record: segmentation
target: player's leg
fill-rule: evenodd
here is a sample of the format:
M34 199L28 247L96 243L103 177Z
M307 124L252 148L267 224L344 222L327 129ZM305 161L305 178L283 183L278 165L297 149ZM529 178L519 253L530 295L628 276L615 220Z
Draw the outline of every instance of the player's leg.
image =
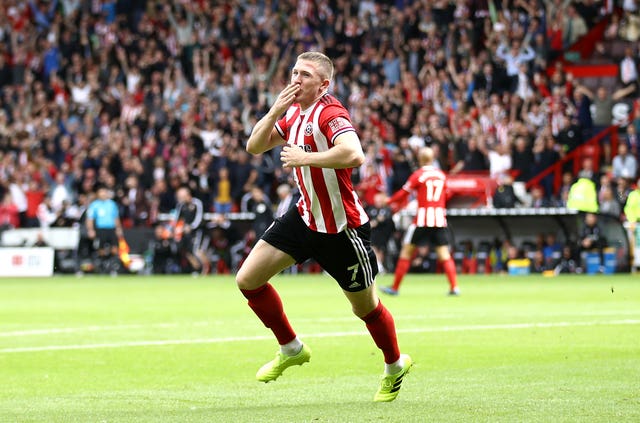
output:
M401 367L396 366L400 357L400 352L398 346L394 320L391 314L382 303L375 292L374 284L365 289L357 292L352 292L344 290L345 295L351 304L352 310L355 315L364 321L375 343L383 353L387 369L392 373L397 372Z
M178 243L178 248L181 256L186 262L182 264L183 271L194 272L200 272L201 264L193 252L195 250L194 243L195 239L194 237L194 233L190 231L184 231Z
M412 224L407 230L404 236L400 253L396 265L394 276L394 280L392 286L381 287L380 290L384 293L390 295L398 295L399 288L406 274L409 270L412 258L415 251L416 247L412 240L416 227Z
M264 241L259 240L243 263L236 276L237 286L248 301L248 304L264 324L271 329L281 345L287 344L297 336L291 327L285 314L281 300L277 292L269 282L272 277L294 263L294 258Z
M315 252L314 257L327 272L338 282L350 303L354 314L363 320L376 345L383 352L385 364L385 374L382 385L374 397L375 401L392 401L398 394L403 377L408 371L412 364L409 356L400 354L397 339L394 320L391 314L380 301L375 290L375 277L378 271L375 257L369 239L370 234L368 225L355 229L347 229L337 237L333 236L323 237L322 246L319 250Z
M385 272L384 262L385 254L383 248L380 247L375 245L372 245L373 250L375 254L377 261L377 263L380 274L384 274Z
M96 231L96 235L99 241L98 255L100 260L101 273L108 273L113 275L117 271L119 260L117 238L115 233L115 229L100 229Z
M455 296L459 295L459 290L457 284L457 275L455 263L450 253L449 246L449 233L447 228L433 228L430 233L431 237L431 242L436 246L435 249L438 260L443 264L443 269L450 285L449 294Z
M253 248L243 263L236 276L237 285L247 300L250 307L263 323L267 327L273 332L280 345L276 358L263 366L258 372L256 376L260 381L268 382L277 379L285 369L293 365L299 365L310 360L310 349L298 339L288 320L280 297L275 289L269 282L271 278L297 261L304 261L304 248L300 241L305 239L305 235L299 232L306 229L296 210L292 209L294 213L288 213L271 226Z
M449 295L459 295L459 289L457 285L457 274L456 270L455 263L450 253L448 245L440 245L435 248L436 253L439 261L443 263L443 269L445 273L448 280L450 286Z
M374 397L374 401L392 401L397 397L404 377L410 370L412 363L411 357L405 354L400 354L393 316L376 295L375 284L357 292L343 291L351 304L354 314L364 321L369 332L376 345L383 353L385 365L382 381Z
M400 253L396 264L396 268L394 274L394 280L391 287L382 287L381 292L391 295L398 295L400 286L405 276L408 272L411 264L411 260L415 252L416 244L414 237L416 233L416 225L412 223L407 230L404 236Z
M416 249L416 244L410 243L404 243L401 249L397 263L394 275L394 280L391 289L396 294L398 293L400 286L404 278L408 272L410 268L412 259Z
M211 238L210 233L204 236L201 244L199 253L202 257L203 265L203 273L208 274L211 272L210 247Z
M192 254L197 260L199 264L198 270L200 270L200 273L204 275L208 274L210 270L210 264L209 259L207 255L207 250L209 246L209 236L205 234L204 229L199 229L194 232Z
M260 239L239 270L236 279L239 288L247 300L250 307L263 323L267 327L272 331L280 345L280 349L273 360L267 363L258 370L256 377L259 381L269 382L277 379L285 369L294 365L300 365L309 361L311 351L297 337L286 316L280 296L272 285L268 282L270 278L295 263L294 259L289 255Z

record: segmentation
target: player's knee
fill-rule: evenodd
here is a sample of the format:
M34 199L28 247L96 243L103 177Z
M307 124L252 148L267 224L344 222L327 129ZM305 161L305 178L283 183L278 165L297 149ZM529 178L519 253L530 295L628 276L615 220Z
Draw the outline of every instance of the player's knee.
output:
M242 290L243 289L249 289L247 288L248 284L248 281L242 269L242 268L238 270L238 271L235 278L238 288Z
M245 267L241 267L238 271L236 275L236 283L239 289L244 290L250 290L258 288L260 284L256 284L254 277L251 277L251 272L246 269Z
M369 303L367 304L361 304L357 306L352 306L352 311L357 318L363 319L376 309L377 305L378 304Z
M448 261L451 257L449 254L443 254L439 256L439 261L444 262Z
M405 259L411 259L416 248L416 246L412 244L405 244L401 249L400 254L400 258Z
M359 318L363 318L368 315L377 307L379 300L376 298L370 298L368 299L350 303L352 304L352 310L353 314Z
M352 307L352 311L355 316L362 319L363 318L372 310L366 311L366 307L357 306L353 305Z
M448 261L451 257L450 251L449 251L448 247L444 246L446 247L438 247L436 252L439 260L443 262Z

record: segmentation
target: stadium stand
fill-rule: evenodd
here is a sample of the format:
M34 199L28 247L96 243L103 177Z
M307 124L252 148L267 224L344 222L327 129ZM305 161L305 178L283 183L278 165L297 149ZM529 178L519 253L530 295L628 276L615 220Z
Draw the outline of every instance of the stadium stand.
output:
M7 0L0 4L0 214L2 229L79 225L98 183L106 185L113 192L126 228L164 226L175 205L175 189L187 184L212 217L210 228L219 244L210 255L218 260L221 250L243 251L247 224L227 214L240 212L241 199L256 185L277 205L276 188L283 183L294 186L290 172L280 167L278 151L252 158L244 150L244 142L258 118L263 115L289 79L287 66L299 52L317 48L334 59L337 72L331 91L348 107L363 141L367 162L353 174L357 182L367 178L371 169L381 175L388 194L398 188L416 164L415 151L424 144L437 148L439 165L463 181L459 185L469 190L469 178L478 185L473 202L486 207L499 175L489 174L490 157L502 147L516 164L516 139L525 140L521 157L532 157L528 169L506 169L520 184L513 189L541 190L548 205L561 205L561 174L568 171L577 177L577 159L598 151L596 173L608 173L620 132L626 134L626 125L640 126L636 84L623 84L619 68L629 46L636 63L638 10L626 10L598 1L572 3L575 13L565 14L556 1L520 0L509 2L466 1L280 1L232 2L199 1L170 4L160 1ZM579 38L571 29L582 20L589 30ZM627 181L612 181L612 190L635 184L635 175ZM570 128L580 129L570 145L563 143ZM606 89L602 97L580 93L595 92L600 86ZM637 158L640 152L635 143L630 149ZM521 196L528 207L531 194Z

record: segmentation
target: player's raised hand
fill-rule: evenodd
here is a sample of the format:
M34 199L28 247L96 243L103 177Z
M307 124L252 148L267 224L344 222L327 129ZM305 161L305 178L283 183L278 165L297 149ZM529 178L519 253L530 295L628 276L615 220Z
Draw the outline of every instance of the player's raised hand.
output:
M280 93L278 97L272 106L272 110L279 115L283 113L292 105L294 101L296 96L300 90L300 84L295 83L291 83L284 88Z
M306 153L300 148L294 145L286 144L283 148L280 155L281 160L283 167L288 167L290 168L303 166Z

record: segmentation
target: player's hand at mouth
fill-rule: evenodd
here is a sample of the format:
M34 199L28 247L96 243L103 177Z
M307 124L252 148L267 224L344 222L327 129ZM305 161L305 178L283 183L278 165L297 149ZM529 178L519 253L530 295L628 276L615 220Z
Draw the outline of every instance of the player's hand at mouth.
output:
M284 113L294 102L296 98L301 91L301 87L299 83L291 83L284 88L279 95L271 109L278 114Z

